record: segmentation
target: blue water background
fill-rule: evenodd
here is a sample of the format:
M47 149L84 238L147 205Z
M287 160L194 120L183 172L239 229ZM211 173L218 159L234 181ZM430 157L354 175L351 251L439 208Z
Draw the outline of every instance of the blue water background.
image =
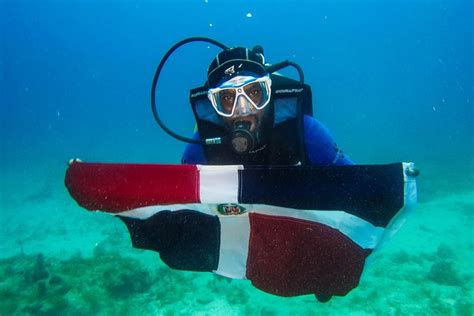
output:
M178 162L183 145L164 134L155 124L150 112L149 97L152 77L160 58L172 44L188 36L210 36L230 46L261 44L265 49L267 61L274 62L289 59L300 64L305 71L306 80L314 89L315 115L330 128L340 145L355 161L371 163L401 160L426 161L472 160L473 86L472 5L470 1L382 1L342 2L242 1L211 1L138 1L3 1L1 13L2 39L2 126L4 165L12 161L26 163L36 160L58 161L77 156L87 160L142 161ZM173 57L160 80L159 110L170 127L183 134L190 134L194 126L192 114L188 105L188 89L204 82L207 66L218 50L206 48L207 44L191 44Z
M209 36L230 46L251 46L259 44L264 47L267 61L272 63L290 59L304 68L306 82L312 86L315 116L328 127L345 153L358 163L385 163L397 161L414 161L421 170L419 189L421 203L454 192L472 191L474 160L473 1L226 1L118 1L0 0L0 113L1 153L0 160L2 221L7 224L11 203L18 205L25 196L47 195L45 186L64 191L62 182L67 160L78 157L86 161L123 162L179 163L184 144L168 136L155 123L150 110L150 89L154 72L162 56L175 42L190 36ZM159 81L158 109L167 125L182 135L190 136L194 128L194 119L188 103L188 91L205 82L207 66L219 50L202 43L195 43L182 48L170 59ZM28 221L42 216L32 208ZM283 73L296 77L296 72L289 70ZM71 203L76 212L83 212Z

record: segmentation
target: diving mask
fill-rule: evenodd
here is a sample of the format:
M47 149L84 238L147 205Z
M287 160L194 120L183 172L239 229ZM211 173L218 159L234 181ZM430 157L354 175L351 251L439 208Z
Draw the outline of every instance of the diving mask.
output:
M216 88L212 88L208 90L208 97L212 105L218 114L224 117L231 117L235 114L242 116L252 114L262 109L269 104L271 93L271 80L268 75L258 78L251 76L237 76L225 82Z

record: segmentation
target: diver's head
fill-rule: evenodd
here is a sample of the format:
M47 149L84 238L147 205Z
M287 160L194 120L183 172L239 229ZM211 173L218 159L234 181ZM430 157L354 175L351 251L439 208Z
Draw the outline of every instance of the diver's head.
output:
M259 47L251 51L242 47L238 47L225 50L218 54L209 67L208 72L208 97L217 114L222 118L229 133L232 147L238 154L245 154L264 146L267 139L268 130L267 117L271 96L271 80L264 65L263 50Z

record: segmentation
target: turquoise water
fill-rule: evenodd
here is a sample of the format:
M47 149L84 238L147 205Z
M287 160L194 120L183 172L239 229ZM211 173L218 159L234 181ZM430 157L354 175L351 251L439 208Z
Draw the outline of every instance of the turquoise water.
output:
M275 1L55 1L0 1L0 84L1 130L0 185L0 315L107 315L111 314L216 315L473 315L474 205L473 14L472 1L321 1L315 2ZM310 296L283 298L261 292L244 281L224 279L211 274L174 271L165 267L156 253L132 249L125 226L107 215L84 212L68 195L63 184L67 160L78 157L85 161L179 163L184 145L162 132L152 118L149 103L151 80L160 58L172 44L188 36L210 36L230 46L262 44L269 63L289 59L302 65L307 82L313 87L315 116L329 128L345 153L360 164L414 161L422 172L418 180L419 204L412 216L387 246L375 254L358 287L344 297L336 297L323 305ZM192 44L174 54L160 79L159 110L167 124L183 135L191 135L195 123L188 103L188 90L204 82L207 65L218 51L203 44Z

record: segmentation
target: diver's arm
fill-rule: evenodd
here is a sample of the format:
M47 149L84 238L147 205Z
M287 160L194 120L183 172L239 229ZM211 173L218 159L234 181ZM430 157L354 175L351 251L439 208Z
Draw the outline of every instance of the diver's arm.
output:
M314 118L305 115L304 120L304 131L305 145L310 165L319 165L323 166L332 165L351 165L355 163L340 150L327 128L320 122Z

